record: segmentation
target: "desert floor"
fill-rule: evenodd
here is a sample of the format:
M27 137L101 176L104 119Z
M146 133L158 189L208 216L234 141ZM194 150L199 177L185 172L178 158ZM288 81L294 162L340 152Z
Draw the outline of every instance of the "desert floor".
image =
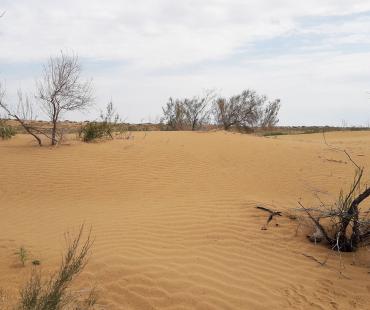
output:
M91 258L85 270L77 280L74 289L82 292L93 285L98 286L101 309L370 309L370 254L365 248L355 255L343 253L341 261L338 255L322 246L309 243L306 238L306 229L304 225L297 230L298 221L284 216L264 230L260 230L268 215L254 207L259 204L273 204L273 208L294 213L299 199L307 206L317 205L317 194L323 201L334 201L341 187L346 189L352 181L354 169L344 154L331 150L325 145L321 134L281 136L269 138L221 132L137 132L128 140L118 140L88 144L70 140L64 146L38 148L29 136L19 135L9 141L0 141L0 285L2 296L0 303L15 299L21 286L28 278L32 269L30 260L23 269L14 254L21 245L30 250L30 259L40 259L43 275L56 269L64 246L64 231L75 232L82 223L91 226L95 240ZM356 161L367 167L364 179L370 180L370 132L337 132L326 134L327 142L348 150ZM324 267L303 254L310 255L321 261L327 261Z

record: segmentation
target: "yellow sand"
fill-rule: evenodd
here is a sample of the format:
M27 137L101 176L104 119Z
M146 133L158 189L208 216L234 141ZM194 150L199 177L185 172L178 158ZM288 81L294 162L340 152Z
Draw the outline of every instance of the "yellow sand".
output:
M196 133L188 132L150 132L145 133L133 133L133 139L89 144L74 141L57 148L38 148L29 136L19 135L9 141L0 141L0 287L10 300L15 298L22 283L28 278L32 268L29 261L25 268L20 267L13 253L22 245L29 249L32 258L41 259L43 274L56 269L64 243L63 232L76 231L81 223L92 226L96 238L91 259L86 269L76 283L76 289L85 290L95 283L99 290L101 308L106 309L370 309L370 256L365 249L354 256L356 265L352 265L353 254L343 254L344 268L339 269L339 258L322 246L309 243L301 229L296 237L297 222L284 217L278 220L279 226L270 225L267 231L260 230L268 215L254 207L259 203L269 203L284 211L296 208L299 199L310 207L316 203L315 193L327 201L334 199L340 188L352 182L353 167L342 153L329 150L320 134L310 135L283 136L268 138L221 132ZM359 163L368 167L364 179L370 180L370 132L365 132L327 133L328 142L347 149ZM301 253L313 256L322 262L330 255L324 267Z

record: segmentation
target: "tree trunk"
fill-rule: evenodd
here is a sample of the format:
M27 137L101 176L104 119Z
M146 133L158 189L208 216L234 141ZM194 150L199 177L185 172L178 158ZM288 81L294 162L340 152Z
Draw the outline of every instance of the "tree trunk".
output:
M51 145L54 146L56 145L58 141L57 141L56 137L57 127L57 121L55 120L53 120L52 134L51 137Z
M340 251L349 252L356 250L360 241L361 237L359 218L359 212L358 207L361 202L370 196L370 188L368 188L356 198L352 202L348 210L346 215L343 219L341 223L338 237L338 242L337 246ZM347 231L348 225L353 221L351 237L349 239L347 236Z

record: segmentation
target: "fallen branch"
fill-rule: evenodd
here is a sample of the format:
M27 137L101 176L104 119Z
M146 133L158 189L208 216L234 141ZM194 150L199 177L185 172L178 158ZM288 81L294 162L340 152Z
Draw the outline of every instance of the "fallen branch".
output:
M328 260L328 257L322 262L315 258L314 256L306 254L307 253L300 253L304 256L311 259L312 260L316 262L322 266L325 266Z
M268 208L261 206L257 206L256 208L267 212L270 213L270 214L265 225L260 229L265 230L267 230L267 227L269 223L273 220L275 216L282 216L282 212L280 211L274 211Z

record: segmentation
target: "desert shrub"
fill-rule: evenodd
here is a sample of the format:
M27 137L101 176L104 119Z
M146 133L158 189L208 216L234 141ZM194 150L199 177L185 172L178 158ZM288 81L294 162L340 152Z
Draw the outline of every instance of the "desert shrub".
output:
M125 131L126 126L119 122L120 118L114 107L112 102L109 102L106 107L105 111L101 111L100 117L100 121L91 122L82 127L79 133L80 136L84 142L89 142L101 139L113 139L113 135L116 130L119 134L123 134L126 130Z
M3 120L0 120L0 138L3 140L11 139L12 137L16 135L16 132L13 127L10 126L6 124L7 123Z
M22 247L24 246L20 247L18 251L15 254L18 258L23 267L25 266L26 262L28 259L28 250L24 247Z
M368 211L362 210L359 207L362 202L370 196L370 187L365 187L365 190L361 185L361 181L363 176L364 168L360 167L352 161L351 157L346 153L348 157L356 166L356 172L353 182L347 192L340 191L337 201L332 204L325 204L319 201L319 207L315 208L307 208L299 201L301 207L307 214L316 231L309 237L311 241L319 242L324 239L331 248L338 251L347 252L356 251L358 247L365 246L370 244L370 221L368 218Z
M80 132L80 136L84 142L90 142L108 137L112 138L112 136L109 129L106 125L107 124L96 122L90 122L81 128Z
M185 110L182 101L178 99L174 100L173 98L170 98L165 107L162 108L163 112L163 116L160 122L165 124L164 130L182 130L186 128L186 121Z
M68 234L66 235L67 247L58 271L50 276L49 280L43 281L40 271L34 269L30 278L20 292L20 299L16 308L20 310L51 310L74 309L91 309L96 302L96 295L95 290L91 291L88 297L82 300L71 291L70 287L73 281L82 271L86 265L88 260L90 250L93 243L90 232L84 241L82 241L84 226L81 226L80 231L74 239L71 239Z
M222 98L218 98L215 103L213 111L217 124L221 126L226 130L228 130L234 127L240 130L244 130L247 128L261 127L266 128L270 128L274 126L278 123L278 118L277 118L280 107L280 100L268 101L268 98L264 95L259 95L253 90L244 90L241 94L233 96L228 99Z
M214 98L214 91L206 91L203 97L198 97L189 98L181 99L176 99L170 98L165 107L162 108L163 112L163 116L160 122L166 126L162 129L169 130L196 130L201 129L204 125L208 123L210 117L210 113L209 106L211 102Z

